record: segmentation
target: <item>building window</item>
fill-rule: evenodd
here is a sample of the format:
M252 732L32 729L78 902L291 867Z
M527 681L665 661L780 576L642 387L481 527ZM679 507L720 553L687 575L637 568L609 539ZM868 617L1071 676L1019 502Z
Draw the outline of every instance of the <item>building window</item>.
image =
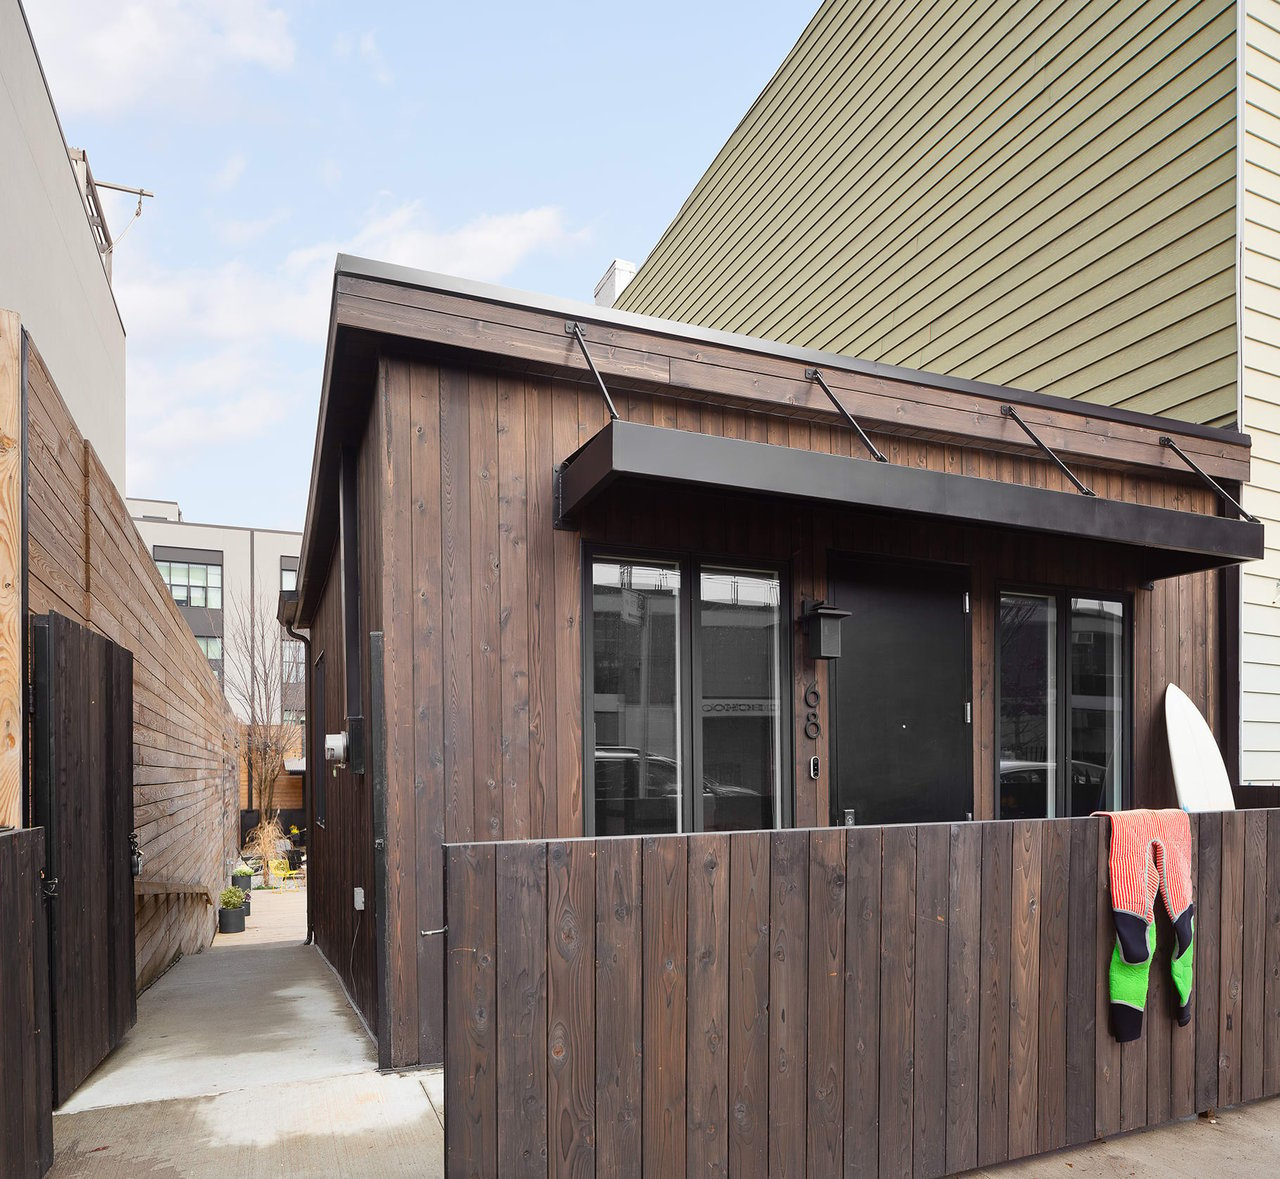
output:
M1002 593L999 607L998 803L1000 818L1082 816L1101 809L1114 810L1123 805L1128 759L1129 619L1125 601L1051 591Z
M281 585L280 587L282 591L292 591L297 589L297 568L281 568Z
M282 667L283 683L288 684L302 684L305 679L305 650L304 645L301 641L286 637L282 642Z
M220 636L197 636L196 640L206 658L212 661L221 661L223 657L223 642Z
M783 822L784 714L783 702L782 581L777 571L744 569L693 561L639 560L600 556L591 561L591 662L587 684L593 739L588 760L597 835L774 828Z
M222 610L222 566L218 564L207 564L171 561L157 561L157 568L178 605Z
M282 723L287 724L301 725L305 723L305 712L301 710L286 708L282 710Z

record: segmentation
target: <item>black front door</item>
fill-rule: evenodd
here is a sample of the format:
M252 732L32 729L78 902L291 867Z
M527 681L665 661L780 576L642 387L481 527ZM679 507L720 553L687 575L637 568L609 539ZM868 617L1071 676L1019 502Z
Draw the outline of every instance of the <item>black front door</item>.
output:
M837 824L909 823L964 820L972 810L972 733L970 721L970 668L966 573L951 566L929 566L833 559L830 568L831 597L835 605L852 612L842 623L842 655L832 666L832 821Z

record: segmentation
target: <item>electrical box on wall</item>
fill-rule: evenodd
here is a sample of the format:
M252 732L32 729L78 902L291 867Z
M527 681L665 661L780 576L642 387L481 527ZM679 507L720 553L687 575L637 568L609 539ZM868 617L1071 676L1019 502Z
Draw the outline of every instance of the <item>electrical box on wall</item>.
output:
M365 893L363 888L358 886L354 888L354 909L357 911L363 911L365 908Z

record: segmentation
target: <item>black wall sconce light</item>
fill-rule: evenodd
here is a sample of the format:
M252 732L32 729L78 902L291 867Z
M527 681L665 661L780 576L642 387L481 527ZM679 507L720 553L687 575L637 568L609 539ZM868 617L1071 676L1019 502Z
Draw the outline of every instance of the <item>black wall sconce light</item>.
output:
M841 622L852 613L828 604L823 600L807 602L802 604L801 621L809 657L815 659L830 659L839 658L841 654Z

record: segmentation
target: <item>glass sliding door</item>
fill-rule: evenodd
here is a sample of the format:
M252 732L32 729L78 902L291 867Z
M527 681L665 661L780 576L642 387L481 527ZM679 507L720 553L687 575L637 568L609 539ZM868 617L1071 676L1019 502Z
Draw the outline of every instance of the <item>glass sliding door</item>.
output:
M586 634L586 772L594 835L610 835L772 829L790 821L789 668L785 640L785 594L781 573L702 561L693 557L632 559L624 555L588 554L590 611Z
M1000 680L998 737L999 741L999 813L1002 818L1050 817L1056 813L1058 748L1057 659L1058 639L1056 598L1048 596L1007 594L1000 598L999 635Z
M706 566L700 572L699 602L697 719L701 778L699 830L770 829L777 824L782 778L780 581L778 575Z
M998 814L1002 818L1081 816L1100 809L1115 810L1123 805L1128 742L1127 728L1129 647L1125 603L1118 600L1058 593L1003 593L999 600Z
M1123 763L1124 681L1124 619L1122 603L1095 599L1073 598L1071 602L1071 669L1070 730L1072 757L1070 787L1070 815L1085 815L1100 809L1117 810L1121 802L1120 782Z
M684 827L681 707L681 571L676 563L599 560L592 563L591 716L594 727L594 781L596 833L602 835L678 832Z

